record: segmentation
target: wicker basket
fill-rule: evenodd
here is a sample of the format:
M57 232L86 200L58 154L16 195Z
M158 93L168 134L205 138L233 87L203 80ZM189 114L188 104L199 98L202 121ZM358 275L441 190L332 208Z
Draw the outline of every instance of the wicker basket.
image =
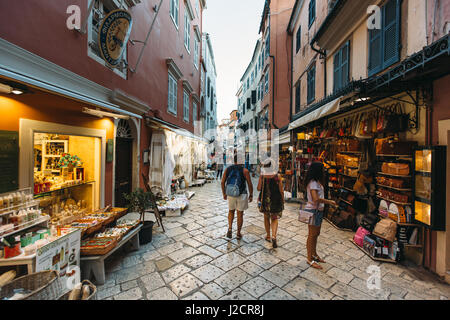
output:
M83 282L82 280L82 286L84 285L88 285L90 288L91 292L90 296L86 299L84 300L97 300L97 287L94 285L88 280L84 280ZM71 292L71 290L60 297L58 300L68 300Z
M108 253L116 247L118 243L117 239L111 238L113 240L110 245L106 247L86 248L81 247L80 250L80 255L83 256L91 256L104 255Z
M61 294L62 290L57 271L52 270L50 271L44 271L31 274L20 277L12 281L1 288L0 289L0 300L6 297L10 297L14 295L14 289L18 289L22 288L26 290L33 291L29 294L24 296L19 300L56 300Z

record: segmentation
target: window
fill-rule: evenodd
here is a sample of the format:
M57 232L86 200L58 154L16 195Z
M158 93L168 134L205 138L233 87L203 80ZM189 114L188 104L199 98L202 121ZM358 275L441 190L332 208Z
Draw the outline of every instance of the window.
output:
M382 21L381 30L377 29L369 30L369 56L368 69L369 77L387 68L393 64L399 61L400 55L399 53L400 49L400 0L391 0L381 9L382 17Z
M315 72L316 70L315 65L313 65L308 72L307 77L308 84L307 93L307 102L308 104L312 103L315 99Z
M249 89L250 85L250 78L247 78L246 90L247 89Z
M267 94L269 90L269 73L268 71L265 75L265 84L264 93Z
M201 0L196 0L195 7L198 18L200 15L200 8L199 1Z
M211 86L211 95L212 97L210 101L210 108L211 112L213 110L214 100L214 90Z
M316 0L310 0L309 7L309 28L310 28L315 20L316 14Z
M253 85L254 81L254 71L252 71L251 76L251 82Z
M350 42L348 41L344 46L340 48L334 56L334 91L344 88L349 82L349 50Z
M194 125L195 123L198 119L197 110L198 107L196 102L193 102L193 121Z
M183 92L183 120L189 123L189 95L184 89Z
M208 77L207 82L207 96L210 97L210 80Z
M194 41L194 65L198 71L199 54L199 42L196 38Z
M301 95L300 97L301 91L301 83L302 82L298 81L295 87L295 114L299 113L300 111L301 102L300 101Z
M179 24L179 0L170 0L170 15L176 27L178 28Z
M301 27L299 27L298 31L297 29L296 38L296 53L298 53L301 47Z
M185 28L184 43L187 50L190 54L190 22L191 24L190 18L188 13L188 9L186 6L185 11Z
M264 90L263 86L263 82L261 80L260 87L260 100L263 100L263 94L264 96L263 90Z
M177 116L177 82L173 76L169 73L168 80L168 111L173 114Z

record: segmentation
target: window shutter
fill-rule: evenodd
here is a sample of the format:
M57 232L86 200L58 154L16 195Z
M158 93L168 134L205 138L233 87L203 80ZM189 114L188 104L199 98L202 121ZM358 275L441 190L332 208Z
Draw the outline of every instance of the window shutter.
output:
M301 45L301 27L299 27L299 28L296 35L296 52L297 54L300 49Z
M339 50L334 56L334 91L336 91L341 88L341 50Z
M400 2L397 0L390 0L383 8L383 36L384 40L383 59L383 69L387 68L394 63L398 62L399 58L399 43L400 37L399 33L400 19Z
M349 82L349 55L350 51L349 50L350 42L348 41L341 50L341 67L340 71L341 75L340 88L342 88L346 86Z
M301 86L299 81L295 89L295 113L301 112L300 111L300 94Z
M375 29L369 31L369 76L379 72L382 68L382 38L382 31Z

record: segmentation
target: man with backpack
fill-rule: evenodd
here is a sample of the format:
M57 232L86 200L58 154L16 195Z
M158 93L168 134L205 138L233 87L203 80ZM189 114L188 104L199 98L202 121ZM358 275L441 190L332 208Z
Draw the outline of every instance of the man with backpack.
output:
M237 156L235 153L234 158L234 165L228 167L223 174L221 185L224 200L228 200L229 211L228 218L229 228L226 236L231 239L232 237L232 223L233 225L235 211L237 211L237 233L236 237L239 241L242 237L241 230L243 223L243 217L244 211L248 209L248 203L253 201L253 187L249 172L247 169L237 163ZM247 193L246 182L248 185L249 193Z

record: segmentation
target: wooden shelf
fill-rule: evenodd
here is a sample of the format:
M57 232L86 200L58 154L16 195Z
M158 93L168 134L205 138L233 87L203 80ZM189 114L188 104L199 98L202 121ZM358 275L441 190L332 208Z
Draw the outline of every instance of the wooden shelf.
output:
M389 174L381 172L376 173L380 175L389 176L403 178L412 178L412 176L399 175Z
M404 247L409 247L422 248L423 246L424 245L418 244L414 245L408 244L403 244Z
M382 157L395 157L408 158L412 160L412 155L396 155L382 154L378 154L375 156Z
M389 200L389 199L378 196L376 196L377 198L382 199L391 203L394 203L400 205L406 206L410 206L413 204L409 203L403 203L392 200Z
M50 194L54 192L61 191L67 189L73 188L90 184L95 183L95 181L87 181L89 182L84 182L82 183L69 186L64 187L59 189L56 189L44 192L38 193L39 194L34 194L34 197L35 199L43 196L46 195Z
M358 177L355 177L341 173L339 173L339 175L350 178L354 179L358 179Z
M356 244L353 240L348 240L351 242L358 248L363 252L369 257L373 260L376 261L392 263L396 264L397 263L396 261L391 259L377 258L372 256L363 248Z
M375 184L378 186L384 188L392 189L397 191L404 192L412 192L412 189L405 189L397 188L389 186L382 185L378 184Z
M363 153L360 151L341 151L336 153L347 154L357 154L361 155Z
M26 230L30 228L41 224L46 223L50 220L50 217L48 216L43 216L35 220L26 222L21 225L17 230L9 231L8 233L0 235L2 236L0 237L7 237L11 235L16 234L22 231Z

